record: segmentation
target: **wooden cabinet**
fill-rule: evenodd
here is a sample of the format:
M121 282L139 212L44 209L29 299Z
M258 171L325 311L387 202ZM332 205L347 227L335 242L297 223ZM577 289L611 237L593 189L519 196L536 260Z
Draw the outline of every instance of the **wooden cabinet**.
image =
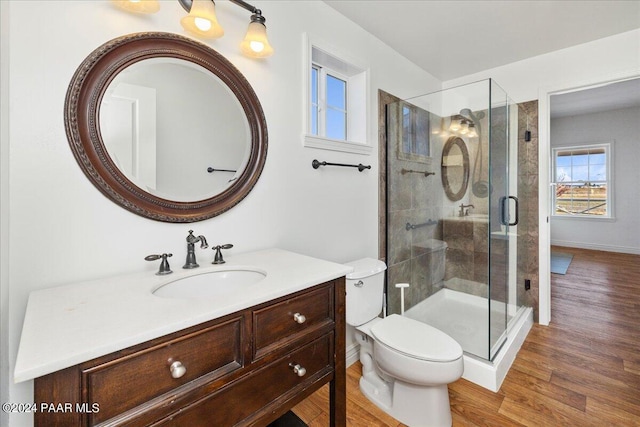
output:
M35 426L190 426L223 426L267 425L326 383L330 381L331 426L346 426L345 326L344 319L345 300L344 277L141 344L35 379L35 402L48 404L35 414Z

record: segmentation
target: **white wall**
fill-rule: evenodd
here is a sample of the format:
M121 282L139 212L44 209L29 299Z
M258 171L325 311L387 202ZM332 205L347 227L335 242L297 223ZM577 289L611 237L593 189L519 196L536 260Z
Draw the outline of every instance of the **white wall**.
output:
M8 267L9 263L9 244L8 240L9 216L8 196L9 192L9 138L8 125L9 119L6 113L9 107L8 96L8 88L9 84L8 75L9 63L8 59L9 8L7 2L0 2L0 237L0 366L0 402L9 402L9 396L9 355L8 347L9 325L9 291L8 287L9 279ZM8 414L0 410L0 425L8 425Z
M613 185L613 202L614 221L552 217L551 224L551 242L558 245L610 251L640 254L640 199L637 185L640 180L640 168L638 164L640 157L640 108L636 107L576 116L551 119L551 148L565 146L580 145L590 143L614 141L611 173Z
M539 323L548 324L550 320L550 302L549 263L550 227L546 220L549 213L549 106L549 98L552 93L558 93L592 85L640 75L640 29L638 29L573 47L534 57L449 81L443 82L443 87L447 88L487 78L493 78L507 93L517 103L539 99L539 121L538 125L539 143L539 258L540 268Z
M365 256L377 257L378 198L377 117L377 88L403 97L440 89L440 82L319 1L270 1L261 3L276 55L261 62L240 56L238 47L248 24L249 14L228 2L218 1L217 12L226 32L225 38L208 43L235 64L253 86L265 111L269 133L269 147L265 170L251 194L234 209L213 219L190 225L158 223L132 214L103 197L82 174L68 146L63 123L63 107L67 87L78 64L99 45L120 35L143 31L183 32L178 21L184 13L177 1L163 1L160 13L150 16L129 15L113 7L108 1L2 1L2 67L8 64L9 78L2 77L9 87L9 106L3 102L2 126L2 211L2 247L10 252L1 256L2 336L2 401L32 402L32 382L14 385L11 373L16 355L29 291L73 282L143 270L152 274L158 266L144 261L143 256L160 251L173 252L176 267L186 253L185 240L189 227L206 236L210 244L233 243L238 253L275 246L342 263ZM302 32L314 34L370 64L369 139L374 148L370 157L302 147ZM312 159L372 164L372 170L360 173L352 169L337 168L311 169ZM30 416L11 416L11 426L31 425ZM202 262L213 257L212 251L197 253ZM7 152L9 156L9 175L5 176ZM9 26L3 24L10 11Z
M517 103L538 99L541 89L552 87L563 87L568 89L595 81L607 81L616 75L624 72L640 70L640 29L637 29L591 42L523 60L456 79L443 82L443 87L447 88L487 78L493 78L507 93Z

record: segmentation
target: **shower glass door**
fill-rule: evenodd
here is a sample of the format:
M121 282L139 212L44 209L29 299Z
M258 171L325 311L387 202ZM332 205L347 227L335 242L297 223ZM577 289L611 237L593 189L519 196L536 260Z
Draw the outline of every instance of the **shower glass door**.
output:
M509 255L510 237L509 228L517 223L517 198L511 197L510 188L509 159L510 125L510 113L511 103L505 91L493 81L489 79L489 94L490 98L489 119L489 136L488 157L490 190L488 195L489 211L488 243L489 247L489 268L488 307L489 323L488 346L489 353L487 357L492 360L506 340L507 322L507 309L509 282Z
M388 314L399 313L405 308L405 315L440 329L456 340L467 354L486 360L492 360L506 339L510 254L511 266L515 266L513 231L507 224L515 221L515 200L511 199L509 173L510 148L513 144L512 128L517 129L517 119L511 127L513 107L505 92L490 79L386 104L387 163L386 168L386 246L387 277L386 298ZM402 294L395 284L409 283L410 287Z

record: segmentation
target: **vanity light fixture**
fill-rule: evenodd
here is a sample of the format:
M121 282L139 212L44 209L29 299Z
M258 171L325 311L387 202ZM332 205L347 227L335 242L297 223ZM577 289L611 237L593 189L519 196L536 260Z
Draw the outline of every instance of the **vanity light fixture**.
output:
M180 22L183 28L189 32L200 37L210 39L222 37L224 34L224 30L218 22L215 12L215 2L208 0L192 0L188 15L182 18ZM184 6L183 2L180 3Z
M466 135L469 131L469 125L467 121L465 120L461 120L461 123L459 133L463 135Z
M472 122L470 122L468 126L468 131L467 136L471 138L477 137L478 135L475 124Z
M159 0L112 0L113 3L120 8L130 12L148 14L155 13L160 9L160 5Z
M181 24L185 30L196 36L208 39L218 38L224 36L224 30L218 21L215 11L215 2L211 0L177 0L189 14L181 19ZM267 38L265 20L261 10L242 0L229 0L230 2L243 8L252 13L251 18L246 35L240 46L243 53L249 57L260 58L271 56L274 51ZM160 4L158 0L111 0L115 5L122 9L137 13L154 13L159 10Z
M449 130L455 132L459 131L461 128L461 121L456 119L452 119L450 125Z

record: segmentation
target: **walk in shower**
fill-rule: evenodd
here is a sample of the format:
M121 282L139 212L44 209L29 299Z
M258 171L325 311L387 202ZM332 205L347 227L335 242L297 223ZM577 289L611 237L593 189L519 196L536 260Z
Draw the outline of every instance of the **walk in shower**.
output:
M531 323L531 310L523 305L524 286L516 286L516 275L519 208L517 188L518 107L494 81L490 79L392 103L387 105L387 210L386 215L387 313L401 313L399 283L409 283L409 288L404 290L405 315L440 329L458 341L465 352L465 377L488 388L497 390Z

